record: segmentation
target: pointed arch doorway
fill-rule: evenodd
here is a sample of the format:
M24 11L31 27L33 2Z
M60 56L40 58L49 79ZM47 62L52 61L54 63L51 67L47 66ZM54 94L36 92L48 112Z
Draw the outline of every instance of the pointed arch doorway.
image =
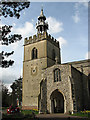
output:
M51 101L51 112L54 113L64 113L64 98L61 92L57 89L52 92L50 97Z

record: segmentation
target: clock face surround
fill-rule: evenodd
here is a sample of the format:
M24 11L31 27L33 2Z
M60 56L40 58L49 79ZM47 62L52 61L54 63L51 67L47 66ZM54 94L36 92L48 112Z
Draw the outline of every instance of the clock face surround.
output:
M37 67L35 66L34 65L31 69L31 75L36 75L37 73Z

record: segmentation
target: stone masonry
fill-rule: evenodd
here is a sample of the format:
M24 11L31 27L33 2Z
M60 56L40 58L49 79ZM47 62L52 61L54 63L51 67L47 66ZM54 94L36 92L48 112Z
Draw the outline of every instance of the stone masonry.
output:
M29 38L25 38L24 45L24 52L23 71L23 80L22 99L22 109L38 109L40 113L66 113L80 111L86 109L90 109L90 103L89 105L90 97L90 70L89 72L90 64L90 60L85 60L61 64L61 58L59 42L55 39L49 34L47 33L48 27L48 23L45 22L46 18L43 13L43 9L42 8L40 16L38 18L38 23L36 27L37 31L37 35L31 36Z

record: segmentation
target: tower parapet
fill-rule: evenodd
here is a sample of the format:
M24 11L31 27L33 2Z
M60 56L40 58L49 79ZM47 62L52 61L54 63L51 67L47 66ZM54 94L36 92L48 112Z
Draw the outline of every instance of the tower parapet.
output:
M39 33L36 35L30 36L29 38L25 38L24 43L24 45L26 45L30 44L44 40L47 40L54 44L55 46L59 47L59 40L58 42L55 38L54 40L54 37L53 37L49 34L46 32L42 32L44 33Z

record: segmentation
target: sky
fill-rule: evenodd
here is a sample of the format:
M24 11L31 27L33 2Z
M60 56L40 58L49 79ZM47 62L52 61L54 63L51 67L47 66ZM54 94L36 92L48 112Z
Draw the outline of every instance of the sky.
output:
M12 34L13 34L17 33L22 35L23 39L20 41L12 44L7 47L5 46L0 46L0 51L4 50L5 51L11 52L13 50L15 51L14 54L7 58L10 59L16 60L15 61L14 65L8 68L4 69L5 68L0 68L0 80L6 84L9 89L13 81L17 79L21 76L22 76L23 68L23 60L24 52L23 54L24 48L24 38L29 37L35 34L37 34L36 25L37 19L40 14L42 5L43 7L44 14L46 17L47 21L49 25L49 28L48 33L60 42L61 52L61 62L64 63L82 60L84 60L88 58L88 54L90 54L90 51L88 51L88 3L86 2L31 2L30 7L27 9L23 10L20 14L20 19L13 18L7 17L9 18L4 18L2 17L0 25L5 25L5 24L14 26L13 27L12 30Z

